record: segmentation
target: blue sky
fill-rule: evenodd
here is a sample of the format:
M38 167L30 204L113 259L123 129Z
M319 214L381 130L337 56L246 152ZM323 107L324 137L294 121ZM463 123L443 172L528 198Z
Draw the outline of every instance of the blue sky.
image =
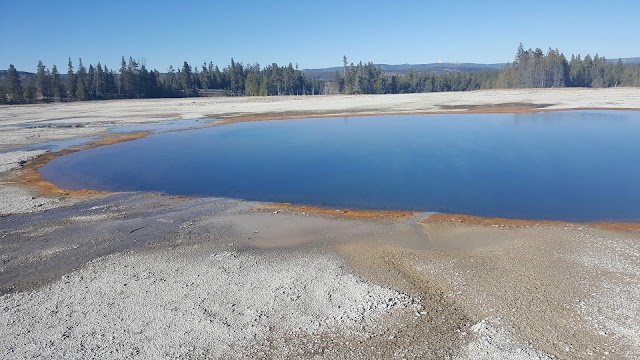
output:
M598 2L586 0L486 1L333 1L161 1L75 1L0 0L0 69L13 63L19 70L34 71L39 59L49 68L55 63L61 72L66 71L67 58L71 57L75 66L80 56L85 64L101 62L112 68L118 68L121 56L145 59L147 67L165 71L170 65L179 66L185 60L196 66L207 60L226 67L231 57L243 63L298 63L301 68L340 66L344 54L353 62L360 60L391 64L449 61L492 63L512 61L518 44L522 42L526 47L557 48L567 55L595 53L611 58L640 56L640 2L635 0Z

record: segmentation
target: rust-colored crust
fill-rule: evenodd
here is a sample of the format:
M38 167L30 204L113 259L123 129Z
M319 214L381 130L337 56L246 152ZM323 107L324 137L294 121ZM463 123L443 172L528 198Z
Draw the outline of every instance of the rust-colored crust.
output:
M335 218L350 219L386 221L405 221L419 213L415 212L405 211L360 210L348 209L334 209L302 205L296 205L289 203L267 203L256 206L253 210L260 212L268 211L272 212L301 213L324 216Z
M107 137L76 149L68 149L53 153L46 153L27 163L16 176L10 180L19 184L34 188L45 196L66 196L80 198L84 198L108 195L108 192L84 189L80 190L70 190L61 188L54 184L42 178L39 169L50 161L58 157L79 151L129 141L146 137L150 132L141 132L126 134L120 134Z
M391 112L379 111L356 113L314 112L304 111L295 111L263 113L257 115L235 114L221 117L223 118L215 123L221 125L245 122L262 121L288 120L314 118L334 118L357 117L386 116L419 115L466 114L493 114L516 113L552 112L589 110L600 111L604 110L627 111L640 111L640 108L617 108L595 107L561 108L547 108L553 104L508 103L506 104L484 105L456 105L452 106L444 105L440 105L440 110L426 111Z
M569 222L549 220L528 220L500 218L489 218L476 216L457 214L433 214L420 222L428 224L445 223L462 223L472 225L495 226L514 228L528 227L548 225L555 226L582 226L609 230L626 231L631 231L635 232L640 231L640 223L610 222L574 223Z

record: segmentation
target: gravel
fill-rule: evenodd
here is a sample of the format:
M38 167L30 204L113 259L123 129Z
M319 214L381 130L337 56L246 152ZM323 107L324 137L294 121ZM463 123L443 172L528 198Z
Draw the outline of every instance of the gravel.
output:
M83 268L40 290L7 294L0 298L3 315L0 319L0 358L180 358L215 357L236 358L249 356L257 348L269 349L268 339L288 337L311 341L318 336L337 335L343 339L363 337L379 324L383 316L400 312L416 312L419 308L411 298L395 291L368 283L344 270L342 262L336 257L324 254L299 252L283 256L276 252L221 252L200 255L197 250L180 254L174 252L140 255L114 255L89 263ZM286 347L271 350L269 356L289 356L293 350Z
M6 184L0 184L0 216L5 216L11 214L29 213L47 210L57 207L63 202L58 198L39 197L34 196L33 192L19 186L13 186Z
M60 205L60 199L54 198L40 197L36 196L34 192L8 181L0 182L0 216L5 216L11 214L27 213L46 210L56 207ZM13 151L0 153L0 178L9 176L11 172L20 169L24 163L46 152L43 150L33 150L29 151Z
M17 151L2 153L0 153L0 174L8 172L14 170L19 169L23 164L32 159L46 152L47 151L41 150L33 150L31 151Z
M640 285L640 243L633 236L625 240L622 236L616 237L598 232L594 232L584 237L584 247L574 254L576 261L583 264L593 273L602 278L600 282L591 286L589 296L577 303L576 308L589 322L596 332L603 336L628 344L628 349L624 355L629 358L640 358Z
M528 347L513 340L513 336L501 327L496 319L485 319L471 327L470 331L477 334L478 337L467 345L459 359L475 359L498 360L502 359L521 360L541 360L554 359L555 357L540 351Z

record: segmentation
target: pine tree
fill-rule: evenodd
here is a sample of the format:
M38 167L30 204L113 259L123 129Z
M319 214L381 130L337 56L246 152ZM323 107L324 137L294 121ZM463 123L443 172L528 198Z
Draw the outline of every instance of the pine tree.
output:
M56 65L53 65L51 72L51 83L52 91L54 99L61 101L64 96L64 87L61 82L60 75L57 69Z
M347 55L343 55L343 78L346 79L347 75L347 70L348 60L346 56Z
M592 76L593 60L590 54L586 54L583 60L584 72L584 86L588 87L592 87L593 78Z
M585 73L583 63L580 55L576 56L572 55L572 58L570 64L570 82L571 86L576 87L582 87L586 86L585 83Z
M139 97L141 92L139 75L140 77L140 71L138 62L131 57L130 56L126 69L126 75L124 83L125 93L130 97Z
M66 90L67 94L70 98L76 96L77 88L77 78L73 71L74 67L73 67L71 59L69 57L68 64L68 69L66 82Z
M164 81L164 87L168 92L170 96L174 96L178 89L177 88L177 83L176 74L174 69L173 66L170 66L165 76Z
M127 76L128 78L127 67L124 56L122 56L121 61L121 66L119 71L118 82L118 93L122 96L129 96L126 92L126 87L125 85L128 81Z
M615 66L614 70L614 74L615 84L612 86L616 87L620 84L621 84L623 79L624 73L624 66L621 59L619 59Z
M209 62L208 67L208 83L207 88L210 89L216 89L217 87L217 83L215 71L216 68L212 62Z
M138 73L138 92L137 92L139 97L148 97L151 91L150 86L150 74L145 65L142 64Z
M105 96L110 97L115 97L118 93L118 89L117 84L116 75L113 71L108 69L106 65L104 67Z
M345 67L344 86L344 93L347 94L351 94L355 93L355 82L356 70L353 63L351 63L349 67Z
M32 103L36 101L37 93L37 89L35 85L29 85L25 87L24 88L24 101L27 103Z
M82 63L82 59L80 57L78 68L77 77L76 96L78 100L88 100L88 94L86 86L86 81L87 75L86 70Z
M149 92L147 95L148 97L155 98L161 97L163 95L159 83L159 77L160 75L158 71L154 69L154 70L149 72L148 85Z
M8 102L6 95L6 90L4 86L2 85L0 85L0 105L4 105L9 103Z
M7 94L7 98L8 102L15 104L16 103L21 103L24 99L24 95L20 77L14 65L10 64L7 73L5 80L5 90Z
M180 74L180 80L181 86L184 91L186 96L196 96L199 94L195 88L195 84L193 79L191 66L185 61L184 61L181 73Z
M605 57L602 57L596 54L593 59L593 63L591 72L592 78L592 82L591 87L604 87L609 86L607 82L606 75L607 62Z
M94 80L93 82L94 86L93 93L96 98L103 98L106 92L105 89L105 82L106 84L104 72L102 66L99 61L95 69Z
M260 87L259 76L254 70L247 75L245 85L245 95L248 96L256 96L260 95Z
M332 90L338 93L343 93L344 91L344 78L336 69L336 71L332 80Z
M49 90L48 77L45 70L45 66L43 65L42 61L39 61L37 66L36 77L36 83L37 95L44 99L48 99L51 95Z
M272 68L270 66L268 72L264 70L263 71L260 81L260 85L259 94L261 96L265 96L272 95L272 93L270 93L271 85Z
M293 76L293 66L290 62L287 67L283 69L283 82L284 88L283 93L286 95L290 95L292 94Z
M391 80L389 85L389 89L390 93L395 94L399 93L398 92L398 78L396 75L392 75Z
M242 64L236 63L232 57L230 65L228 68L229 84L230 90L232 95L239 96L243 94L244 88L245 83L243 77L243 68Z
M225 85L229 82L225 80L223 74L220 70L218 66L216 64L214 71L214 75L215 79L213 80L214 82L214 88L217 89L223 89L228 85Z
M206 63L207 62L203 63L201 67L201 71L199 73L199 82L201 87L199 88L204 89L209 89L210 83L210 76Z
M95 69L91 63L85 80L85 88L87 92L88 96L87 94L88 99L96 99L95 82L96 73Z

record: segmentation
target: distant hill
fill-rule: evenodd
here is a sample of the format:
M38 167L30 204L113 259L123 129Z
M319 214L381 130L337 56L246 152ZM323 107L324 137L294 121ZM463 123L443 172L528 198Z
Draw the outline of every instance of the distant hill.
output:
M625 58L617 59L619 58L611 59L607 59L608 63L609 62L617 63L619 59L620 60L625 64L636 64L640 63L640 57L635 57L631 58Z
M410 69L418 73L428 72L438 74L454 72L460 72L465 73L472 72L476 72L488 70L500 70L507 64L503 63L488 64L470 63L457 63L437 62L439 63L419 64L403 64L399 65L375 64L383 71L390 74L404 74ZM343 66L335 67L316 69L303 69L302 72L306 77L324 80L331 80L336 72L343 72ZM640 63L640 57L634 57L632 58L621 58L622 62L626 64L635 64ZM614 63L618 61L618 58L606 59Z
M383 71L390 74L404 74L410 69L417 73L423 73L428 72L433 73L468 72L475 72L487 70L499 70L504 67L505 63L493 64L461 63L455 63L437 62L439 63L419 64L403 64L399 65L379 64L375 64ZM303 74L307 77L318 79L328 80L332 79L336 71L342 72L344 67L330 67L332 68L314 69L306 69L302 70Z
M411 69L416 72L433 71L450 72L452 71L469 72L493 69L502 69L505 63L493 64L460 63L455 63L437 62L439 63L423 64L417 64L413 65L409 64L397 65L389 65L383 64L379 65L383 71L392 72L405 72Z
M29 80L35 77L35 73L33 73L22 71L18 71L21 81ZM7 70L0 70L0 87L6 76Z

